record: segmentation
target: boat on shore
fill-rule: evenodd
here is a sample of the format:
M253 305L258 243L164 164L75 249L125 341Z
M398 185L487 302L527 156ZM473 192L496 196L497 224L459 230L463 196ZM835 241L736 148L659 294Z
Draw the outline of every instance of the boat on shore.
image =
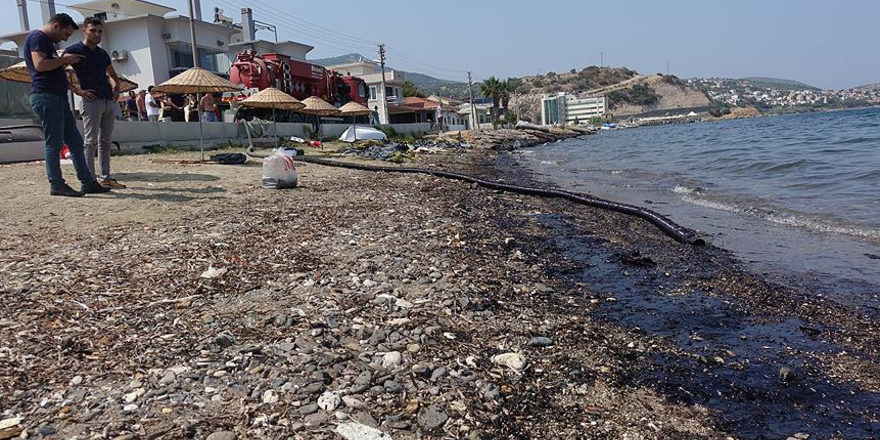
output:
M44 150L44 142L42 128L37 125L20 125L12 126L0 127L0 164L35 161L44 159L45 155Z

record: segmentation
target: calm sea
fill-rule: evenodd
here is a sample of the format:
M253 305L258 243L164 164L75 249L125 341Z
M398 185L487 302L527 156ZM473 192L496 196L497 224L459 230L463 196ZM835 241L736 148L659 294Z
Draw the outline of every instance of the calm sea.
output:
M570 190L646 207L667 215L682 225L704 232L714 244L731 250L762 272L791 278L796 277L829 286L829 290L856 290L869 303L878 301L877 293L880 282L880 109L869 109L611 131L518 152L521 161L542 180Z

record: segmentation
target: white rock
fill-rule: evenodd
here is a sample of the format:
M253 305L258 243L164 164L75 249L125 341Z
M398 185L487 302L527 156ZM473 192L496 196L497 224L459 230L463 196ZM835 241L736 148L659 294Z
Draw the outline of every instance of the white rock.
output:
M497 355L492 358L492 361L496 364L510 368L516 371L520 371L524 369L527 364L527 359L522 354L510 352L511 353L506 353Z
M329 412L334 411L339 405L341 401L340 396L336 393L328 391L320 396L317 401L318 406L322 409Z
M227 268L214 268L213 266L209 266L209 268L202 273L199 277L208 279L217 278L223 276L227 272Z
M392 326L401 326L410 322L412 321L408 318L396 318L389 321L388 324Z
M129 412L134 411L138 409L138 405L133 403L126 405L123 407L123 411Z
M414 307L414 304L409 301L402 299L398 298L396 301L395 306L403 308L410 308Z
M15 418L11 418L0 421L0 430L6 429L11 427L18 426L24 420L20 417L13 417Z
M146 393L144 388L140 388L126 395L125 394L124 399L126 403L131 403L135 401L141 396Z
M347 440L392 440L391 436L377 429L355 422L348 423L343 423L338 425L335 430L338 435Z
M345 406L354 409L363 409L367 407L364 402L354 397L350 396L342 396L342 400Z
M382 366L385 368L393 368L402 365L402 357L401 353L397 351L389 352L384 354L382 362Z
M279 394L275 391L270 389L263 392L262 399L263 403L269 404L273 404L279 402Z
M71 381L71 383L74 385L78 385L82 383L83 381L83 377L79 375L76 375Z

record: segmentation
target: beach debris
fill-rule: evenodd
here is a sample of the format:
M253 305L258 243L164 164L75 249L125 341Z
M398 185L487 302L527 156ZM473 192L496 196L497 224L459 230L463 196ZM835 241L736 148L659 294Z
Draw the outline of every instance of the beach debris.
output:
M209 279L219 278L226 274L228 270L227 268L214 268L213 266L209 266L209 268L200 274L200 278Z

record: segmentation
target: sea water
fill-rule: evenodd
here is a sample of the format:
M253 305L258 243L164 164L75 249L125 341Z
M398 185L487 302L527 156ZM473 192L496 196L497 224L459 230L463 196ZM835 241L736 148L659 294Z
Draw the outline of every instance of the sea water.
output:
M814 289L844 295L877 311L880 288L880 109L854 110L609 131L520 151L519 158L540 180L567 189L652 209L708 236L711 243L732 251L755 269L781 280L796 281Z

